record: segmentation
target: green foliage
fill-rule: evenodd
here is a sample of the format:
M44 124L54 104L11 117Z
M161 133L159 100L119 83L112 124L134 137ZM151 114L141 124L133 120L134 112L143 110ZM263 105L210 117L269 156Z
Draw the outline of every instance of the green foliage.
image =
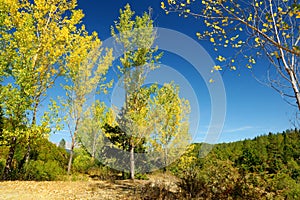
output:
M181 178L180 186L184 192L183 194L188 198L219 199L271 199L278 198L295 199L299 198L299 189L300 185L299 172L300 166L299 157L300 149L299 145L300 141L300 135L298 130L289 130L281 134L271 134L257 137L252 140L247 140L230 143L217 144L205 158L196 158L203 144L192 144L188 150L177 162L170 166L175 175Z
M232 196L234 196L235 190L235 184L238 178L238 170L231 165L233 164L229 161L221 161L218 160L214 161L208 161L204 164L203 168L193 167L188 168L180 175L181 181L179 185L182 189L186 197L191 198L216 199L227 199Z
M119 114L118 123L122 130L125 130L126 134L132 136L129 138L130 158L130 168L131 178L134 179L135 164L134 153L134 149L142 143L144 142L144 138L148 138L152 128L151 124L149 108L149 99L155 87L152 86L148 87L142 87L147 76L148 72L156 68L155 64L160 58L162 54L157 53L158 48L153 48L155 37L155 33L151 16L146 12L141 16L134 17L134 11L132 11L128 3L123 10L121 8L119 20L115 22L115 26L111 28L111 34L115 39L118 44L122 46L122 55L120 58L121 65L117 67L119 71L124 77L122 81L125 92L125 101L124 106Z
M147 175L148 174L145 174L137 173L135 176L136 179L141 180L149 180L149 179Z
M153 98L151 100L151 105L153 116L154 124L155 128L154 132L150 137L150 141L155 150L160 153L162 161L166 167L175 160L179 155L183 154L187 147L190 143L191 137L189 133L189 120L190 106L188 101L183 98L179 97L179 87L173 83L166 83L153 94Z
M29 162L24 164L24 168L20 169L20 165L22 161L24 153L27 149L27 145L17 145L13 161L12 170L10 175L10 179L15 180L21 179L22 180L55 180L60 179L61 175L65 174L67 163L67 153L65 150L58 147L54 144L48 141L49 140L44 138L38 140L31 146L30 157ZM0 155L0 161L4 167L6 155L8 154L8 148L2 146L0 149L1 154Z
M73 164L74 170L81 173L87 173L90 168L94 165L94 162L92 158L90 157L92 156L86 155L79 155L74 159Z
M82 124L79 128L78 133L78 140L82 146L84 146L86 150L90 153L93 158L99 158L100 155L99 154L104 145L105 127L106 124L112 124L113 122L112 110L108 108L107 107L104 102L99 102L101 101L96 100L94 104L89 107L85 112L84 114L84 118L82 122Z
M29 180L44 181L48 181L57 180L61 176L65 174L65 169L61 167L60 163L56 161L50 160L46 162L39 160L36 161L32 160L25 165L25 170L24 179Z

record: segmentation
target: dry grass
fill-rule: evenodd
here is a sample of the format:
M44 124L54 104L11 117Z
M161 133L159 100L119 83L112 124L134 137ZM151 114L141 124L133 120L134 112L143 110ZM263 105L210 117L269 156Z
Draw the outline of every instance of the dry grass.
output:
M176 180L169 176L159 174L161 175L154 175L150 176L150 180L136 180L133 182L130 180L119 180L112 182L106 181L102 181L94 180L90 179L86 181L54 181L48 182L20 181L16 181L0 182L0 199L26 200L45 199L60 199L99 199L103 200L110 199L141 199L142 194L140 193L143 192L145 187L151 187L151 185L155 185L158 183L164 183L170 186L170 190L176 190L174 182Z

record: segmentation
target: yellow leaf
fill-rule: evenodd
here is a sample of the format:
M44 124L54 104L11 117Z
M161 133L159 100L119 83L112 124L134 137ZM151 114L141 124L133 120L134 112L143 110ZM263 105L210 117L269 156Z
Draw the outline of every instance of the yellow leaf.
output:
M209 83L213 83L215 81L211 78L209 81Z
M251 13L247 19L247 21L251 21L252 19L252 15Z
M161 7L162 9L166 9L166 7L164 3L165 2L161 2Z
M235 66L231 66L231 70L236 70L236 67Z
M210 42L214 43L215 42L214 38L210 38Z
M221 62L225 61L227 59L222 56L220 54L216 59L220 61Z
M219 10L215 10L216 14L220 14L222 12Z
M222 69L220 65L216 65L215 67L214 65L214 70L219 71L223 70Z

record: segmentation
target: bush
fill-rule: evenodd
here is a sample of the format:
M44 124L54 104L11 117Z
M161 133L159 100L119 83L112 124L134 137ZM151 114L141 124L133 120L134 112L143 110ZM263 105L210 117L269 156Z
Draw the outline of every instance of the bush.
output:
M46 181L48 181L57 180L60 176L65 174L65 171L60 165L57 161L51 161L51 160L46 162L39 160L35 161L29 161L29 163L25 165L25 171L24 178L27 180Z
M87 173L90 168L94 166L94 160L88 155L79 155L74 159L73 164L73 169L78 172L83 173Z
M195 198L201 196L201 194L202 192L205 187L205 181L203 176L202 178L202 174L200 169L195 167L188 167L181 175L181 179L178 185L180 187L182 191L184 196L188 198Z
M149 179L147 175L148 174L145 174L137 173L135 176L136 179L141 180L149 180Z
M227 199L231 196L233 196L235 191L235 183L238 179L238 173L237 169L233 168L232 163L228 161L222 161L212 162L208 161L203 168L196 167L191 167L184 171L181 175L181 181L178 186L182 189L184 195L188 198L218 199Z

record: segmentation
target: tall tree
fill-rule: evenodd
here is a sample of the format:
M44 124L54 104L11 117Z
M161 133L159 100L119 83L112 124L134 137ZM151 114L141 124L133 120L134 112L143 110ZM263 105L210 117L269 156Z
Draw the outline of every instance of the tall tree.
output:
M215 66L213 70L221 70L225 66L229 66L231 70L236 70L239 63L247 62L246 66L251 69L256 62L257 58L262 58L270 61L266 69L267 79L266 83L280 93L290 103L297 106L300 111L300 88L299 65L300 47L299 49L300 35L299 23L300 17L300 5L298 1L292 0L284 0L280 1L264 0L239 1L229 0L203 0L199 1L181 0L168 0L168 9L163 1L160 6L167 12L177 12L186 17L191 15L202 20L203 24L206 28L202 32L196 34L200 38L208 38L215 47L216 51L226 48L233 48L235 52L234 56L224 55L226 51L222 51L217 58L220 64ZM200 7L195 5L200 3Z
M32 1L28 0L0 0L1 9L0 10L0 38L1 48L0 57L1 75L7 78L8 84L3 85L1 92L1 100L4 113L11 125L4 132L10 148L3 177L7 177L11 167L11 161L18 141L26 141L28 149L23 159L28 160L31 142L45 133L50 131L45 129L47 124L37 119L38 108L45 96L48 88L52 87L56 78L64 72L64 57L68 54L70 47L71 35L77 31L77 26L80 22L83 16L82 11L76 9L77 4L75 0L51 0L53 1L39 0Z
M130 142L130 169L131 179L134 179L135 166L134 161L134 150L149 132L149 121L145 120L148 113L148 100L154 88L142 88L144 82L148 72L156 67L154 63L156 61L161 57L161 54L156 53L158 49L152 47L154 42L155 36L153 25L150 15L146 13L142 16L136 16L134 19L134 13L131 9L129 4L127 4L124 10L120 10L120 14L119 21L115 22L115 27L112 27L111 34L122 48L123 54L120 60L121 64L118 68L123 77L123 86L125 90L125 103L119 118L118 122L120 126L126 133L126 135L131 135Z
M70 173L73 159L73 152L78 136L78 131L83 124L83 118L85 110L90 105L87 105L88 95L93 94L96 90L102 84L105 79L104 75L105 75L109 67L112 63L113 58L111 50L103 50L101 47L101 42L95 32L90 36L83 25L78 33L72 35L72 44L73 48L69 51L69 54L66 58L66 83L64 87L66 95L60 99L62 113L65 115L62 118L68 129L71 139L71 145L68 169L68 173Z
M177 86L172 83L167 83L156 92L151 103L152 108L153 116L155 123L155 130L151 136L155 150L161 152L161 156L164 167L165 171L167 166L176 158L185 151L185 147L187 147L191 139L189 132L189 117L190 109L189 102L179 96L179 86Z

